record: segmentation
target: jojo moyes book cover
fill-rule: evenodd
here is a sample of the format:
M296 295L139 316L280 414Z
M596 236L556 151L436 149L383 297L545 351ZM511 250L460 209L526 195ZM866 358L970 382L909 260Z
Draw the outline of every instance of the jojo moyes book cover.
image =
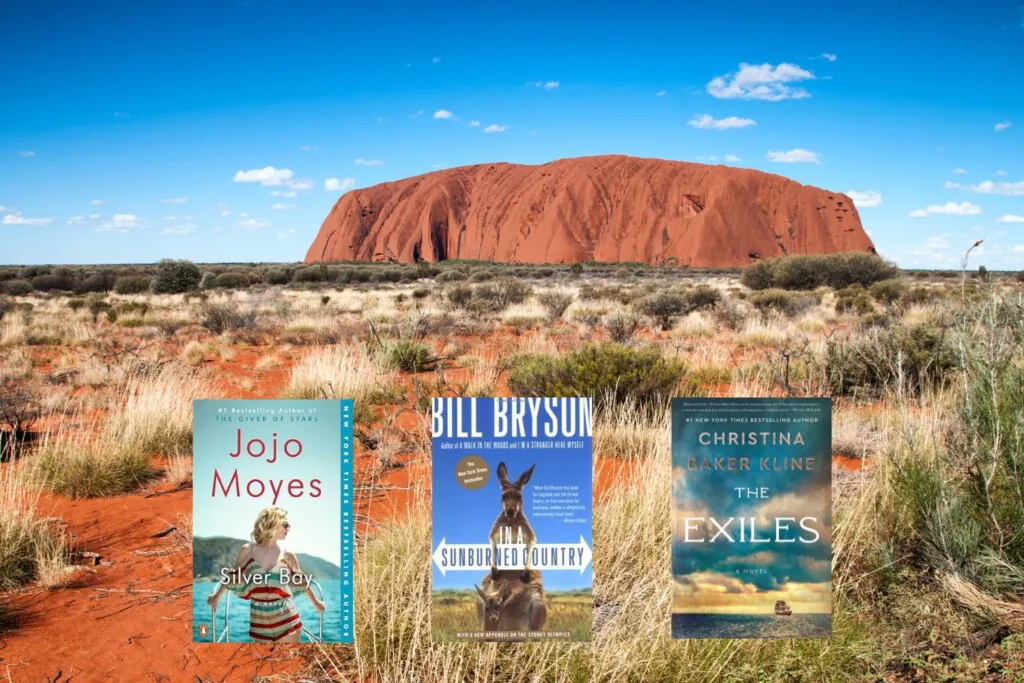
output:
M353 629L352 400L198 400L193 403L193 641L198 642L353 642Z
M590 398L434 398L432 405L432 630L436 641L486 640L491 641L552 640L581 641L590 639L592 619L592 410Z
M831 636L831 399L715 399L672 399L672 506L673 638L814 638Z

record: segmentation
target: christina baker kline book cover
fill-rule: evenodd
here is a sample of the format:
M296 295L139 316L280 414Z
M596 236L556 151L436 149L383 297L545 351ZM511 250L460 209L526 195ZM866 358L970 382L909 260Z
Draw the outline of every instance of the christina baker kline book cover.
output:
M432 405L432 585L431 622L434 640L444 642L472 640L499 641L546 640L589 641L592 622L592 415L590 398L434 398Z
M353 406L351 400L198 400L193 403L193 638L194 642L353 642L353 453L352 436Z
M831 399L674 399L672 404L673 638L815 638L831 636Z

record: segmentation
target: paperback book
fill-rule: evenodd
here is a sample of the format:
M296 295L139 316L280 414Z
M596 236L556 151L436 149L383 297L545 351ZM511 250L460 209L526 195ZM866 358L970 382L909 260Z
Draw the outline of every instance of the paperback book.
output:
M353 642L353 453L352 448L353 408L351 400L196 400L193 405L193 641L197 642Z
M592 618L592 407L590 398L434 398L432 405L432 630L436 642L476 640L499 641L546 640L589 641Z
M818 638L831 636L831 399L717 399L697 398L672 400L672 506L673 638Z

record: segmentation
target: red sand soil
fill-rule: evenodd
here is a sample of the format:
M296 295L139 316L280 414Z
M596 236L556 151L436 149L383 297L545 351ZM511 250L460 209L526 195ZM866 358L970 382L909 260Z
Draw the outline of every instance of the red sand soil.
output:
M537 166L497 163L447 169L348 192L335 203L306 255L305 262L397 260L405 263L465 259L528 263L643 261L705 267L740 267L760 258L793 254L845 251L875 251L848 196L801 184L780 176L749 169L613 155L564 159Z

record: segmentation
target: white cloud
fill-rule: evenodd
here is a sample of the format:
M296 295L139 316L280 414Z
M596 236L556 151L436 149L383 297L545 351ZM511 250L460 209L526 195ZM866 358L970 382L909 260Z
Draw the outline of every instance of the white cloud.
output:
M656 97L662 97L666 95L667 91L663 89L661 90L660 90L655 93Z
M949 247L948 241L942 236L934 236L927 239L924 245L925 249L932 251L943 251L948 249Z
M253 230L271 226L270 221L264 221L252 218L248 218L243 220L239 220L237 223L238 227L249 230Z
M734 163L742 161L742 159L735 155L729 154L724 156L724 161L730 163Z
M293 228L276 233L278 238L286 238L290 236L297 231Z
M707 114L700 115L695 114L693 119L689 120L687 125L700 129L709 129L724 130L736 128L742 128L756 125L756 121L751 119L732 116L720 119L716 119Z
M446 110L442 109L434 112L433 118L439 120L446 120L454 118L453 112Z
M814 80L815 76L810 72L794 64L784 63L774 66L768 63L757 65L741 63L737 71L712 79L706 86L707 92L716 98L729 99L747 99L771 101L777 101L810 97L809 93L801 87L794 87L788 84L808 80Z
M313 188L315 184L312 180L306 179L299 179L287 183L288 187L293 191L298 190L308 190Z
M698 156L696 157L697 161L715 161L719 160L717 155L712 155L710 156Z
M339 191L344 192L354 187L355 183L355 179L351 178L346 178L342 179L336 178L327 178L324 182L325 191Z
M32 150L19 150L17 153L20 157L27 158L36 157L36 152Z
M294 190L282 191L276 190L269 192L270 196L276 197L289 198L293 198L297 196L297 192Z
M854 203L857 208L871 208L876 207L882 204L882 196L879 192L872 190L867 190L860 192L851 190L846 193Z
M998 218L997 221L999 223L1024 223L1024 215L1007 214Z
M275 186L286 185L292 180L294 173L288 169L278 169L272 166L268 166L261 169L254 169L236 172L233 181L239 183L251 183L258 182L265 186Z
M837 59L837 55L833 53L821 53L820 56L830 62L835 62Z
M309 152L314 151L318 149L318 145L313 144L301 145L300 150L304 152Z
M945 189L955 189L966 190L981 194L988 194L1010 196L1024 196L1024 181L1012 182L987 180L980 183L971 185L965 185L949 181L944 184Z
M468 126L471 127L479 127L480 125L480 121L478 120L472 120L468 122Z
M0 205L0 212L6 212L11 210L11 209L2 205Z
M102 222L94 229L98 232L115 232L124 234L143 226L142 222L136 214L114 214L111 220Z
M287 210L295 207L293 204L276 203L269 207L273 210Z
M930 205L922 209L911 211L908 215L911 217L922 218L934 215L954 215L963 216L978 215L982 213L981 208L969 202L963 202L958 204L954 202L950 202L940 205Z
M370 167L381 166L385 164L382 160L374 159L365 159L361 157L354 160L354 164L358 166L365 166Z
M89 203L94 206L98 206L102 204L102 200L98 199L92 199Z
M560 86L560 82L555 80L551 80L547 81L531 81L527 82L528 86L539 88L543 88L550 91L551 90L556 89Z
M1007 121L996 123L993 129L997 132L1001 132L1011 127L1011 122Z
M798 148L785 152L775 151L770 151L766 154L770 160L774 162L785 163L820 163L820 158L819 154L802 148Z
M499 133L503 132L508 129L506 125L492 124L483 129L483 133Z
M953 174L966 174L967 172L965 169L961 168L957 168L952 171Z
M220 213L221 216L230 216L232 212L231 211L227 209L223 209Z
M25 217L20 213L8 213L3 217L2 224L7 225L32 226L42 226L50 224L53 219L48 217L46 218L31 218Z
M1005 170L997 170L996 173L996 175L1001 176L1006 176L1007 174Z
M193 232L194 228L190 226L171 226L165 228L161 230L161 234L174 235L180 235L189 234Z
M184 204L188 202L188 199L184 197L173 197L171 198L166 198L162 200L163 203L168 204Z

